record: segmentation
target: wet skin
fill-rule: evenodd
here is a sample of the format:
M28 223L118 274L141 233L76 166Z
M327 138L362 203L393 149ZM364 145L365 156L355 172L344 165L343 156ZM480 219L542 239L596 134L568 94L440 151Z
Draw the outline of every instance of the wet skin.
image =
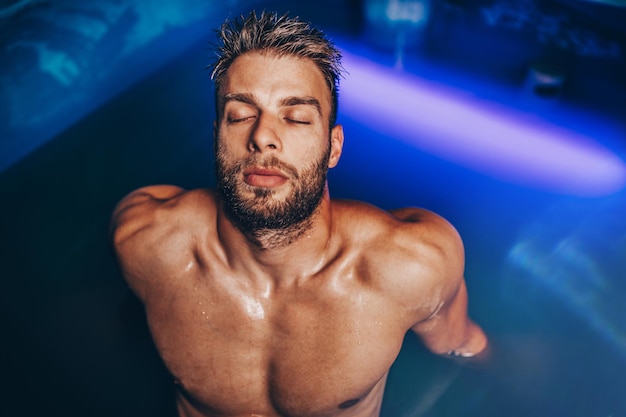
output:
M143 302L154 342L178 386L178 408L180 416L328 416L378 417L388 370L399 352L405 333L412 329L435 354L475 355L486 347L485 334L467 316L467 295L463 278L464 259L462 243L454 228L442 218L425 210L412 208L386 212L363 203L331 200L326 187L321 203L301 233L293 235L288 244L277 244L273 235L252 242L226 216L219 196L209 190L186 191L174 186L152 186L135 191L119 203L112 220L113 238L121 268L131 288ZM329 127L330 94L320 72L309 60L255 53L240 55L229 68L222 90L216 132L225 161L236 162L254 154L261 159L272 156L301 172L324 154L330 144L329 168L336 166L344 143L341 126ZM237 181L242 197L253 202L259 188L267 190L278 202L287 198L297 181L289 170L253 166L239 170Z

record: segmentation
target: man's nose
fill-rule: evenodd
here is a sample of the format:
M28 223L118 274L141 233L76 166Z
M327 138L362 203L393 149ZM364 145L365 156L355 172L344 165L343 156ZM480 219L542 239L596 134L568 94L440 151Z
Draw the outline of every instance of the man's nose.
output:
M253 131L251 133L249 143L249 150L253 152L265 152L269 150L281 150L281 143L277 129L278 128L277 121L274 120L271 115L261 113L257 118Z

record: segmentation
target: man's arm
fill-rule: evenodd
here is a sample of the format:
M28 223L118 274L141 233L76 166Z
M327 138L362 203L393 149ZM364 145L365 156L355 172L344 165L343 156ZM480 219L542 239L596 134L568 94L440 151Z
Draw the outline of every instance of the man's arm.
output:
M429 254L421 259L427 264L426 269L431 272L417 286L415 297L424 301L430 310L421 310L417 323L413 325L412 330L433 353L444 355L450 355L456 357L474 357L480 353L485 354L487 346L487 337L481 328L468 317L468 295L464 275L464 250L462 241L456 229L443 218L429 211L418 209L401 209L391 213L405 222L412 223L419 227L417 234L419 240L429 249L423 252ZM424 293L428 294L424 300Z
M159 224L157 217L157 210L166 202L185 192L181 188L172 186L162 185L141 188L130 193L119 202L113 213L110 226L110 234L114 250L124 277L133 291L143 300L145 295L146 279L158 275L159 264L163 260L158 256L159 246L162 242L161 236L168 225Z
M468 317L467 312L468 299L466 285L464 279L460 279L458 287L449 299L442 301L441 307L425 320L416 324L412 329L429 349L435 353L445 355L449 355L457 357L472 357L486 352L487 344L487 337L481 328Z

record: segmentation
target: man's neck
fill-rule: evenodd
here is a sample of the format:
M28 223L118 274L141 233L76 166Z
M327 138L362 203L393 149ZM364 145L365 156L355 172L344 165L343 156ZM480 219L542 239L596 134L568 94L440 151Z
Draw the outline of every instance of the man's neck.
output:
M264 229L244 232L240 230L245 236L249 242L253 244L261 251L267 251L283 249L288 247L295 243L302 237L309 234L314 225L314 218L317 212L314 212L310 217L305 219L300 222L285 229Z
M222 210L218 218L218 226L221 242L233 267L237 269L245 270L252 275L268 275L278 280L289 279L297 279L313 275L324 267L331 253L332 220L330 199L327 192L322 199L319 206L310 218L299 224L300 228L289 231L261 231L255 236L246 235L234 225Z

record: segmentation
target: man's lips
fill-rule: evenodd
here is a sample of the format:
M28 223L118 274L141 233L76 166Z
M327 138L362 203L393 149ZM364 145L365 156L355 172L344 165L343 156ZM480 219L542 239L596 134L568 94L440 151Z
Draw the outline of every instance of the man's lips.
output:
M279 186L287 182L288 178L281 171L267 168L252 168L244 171L244 181L250 186L271 188Z

